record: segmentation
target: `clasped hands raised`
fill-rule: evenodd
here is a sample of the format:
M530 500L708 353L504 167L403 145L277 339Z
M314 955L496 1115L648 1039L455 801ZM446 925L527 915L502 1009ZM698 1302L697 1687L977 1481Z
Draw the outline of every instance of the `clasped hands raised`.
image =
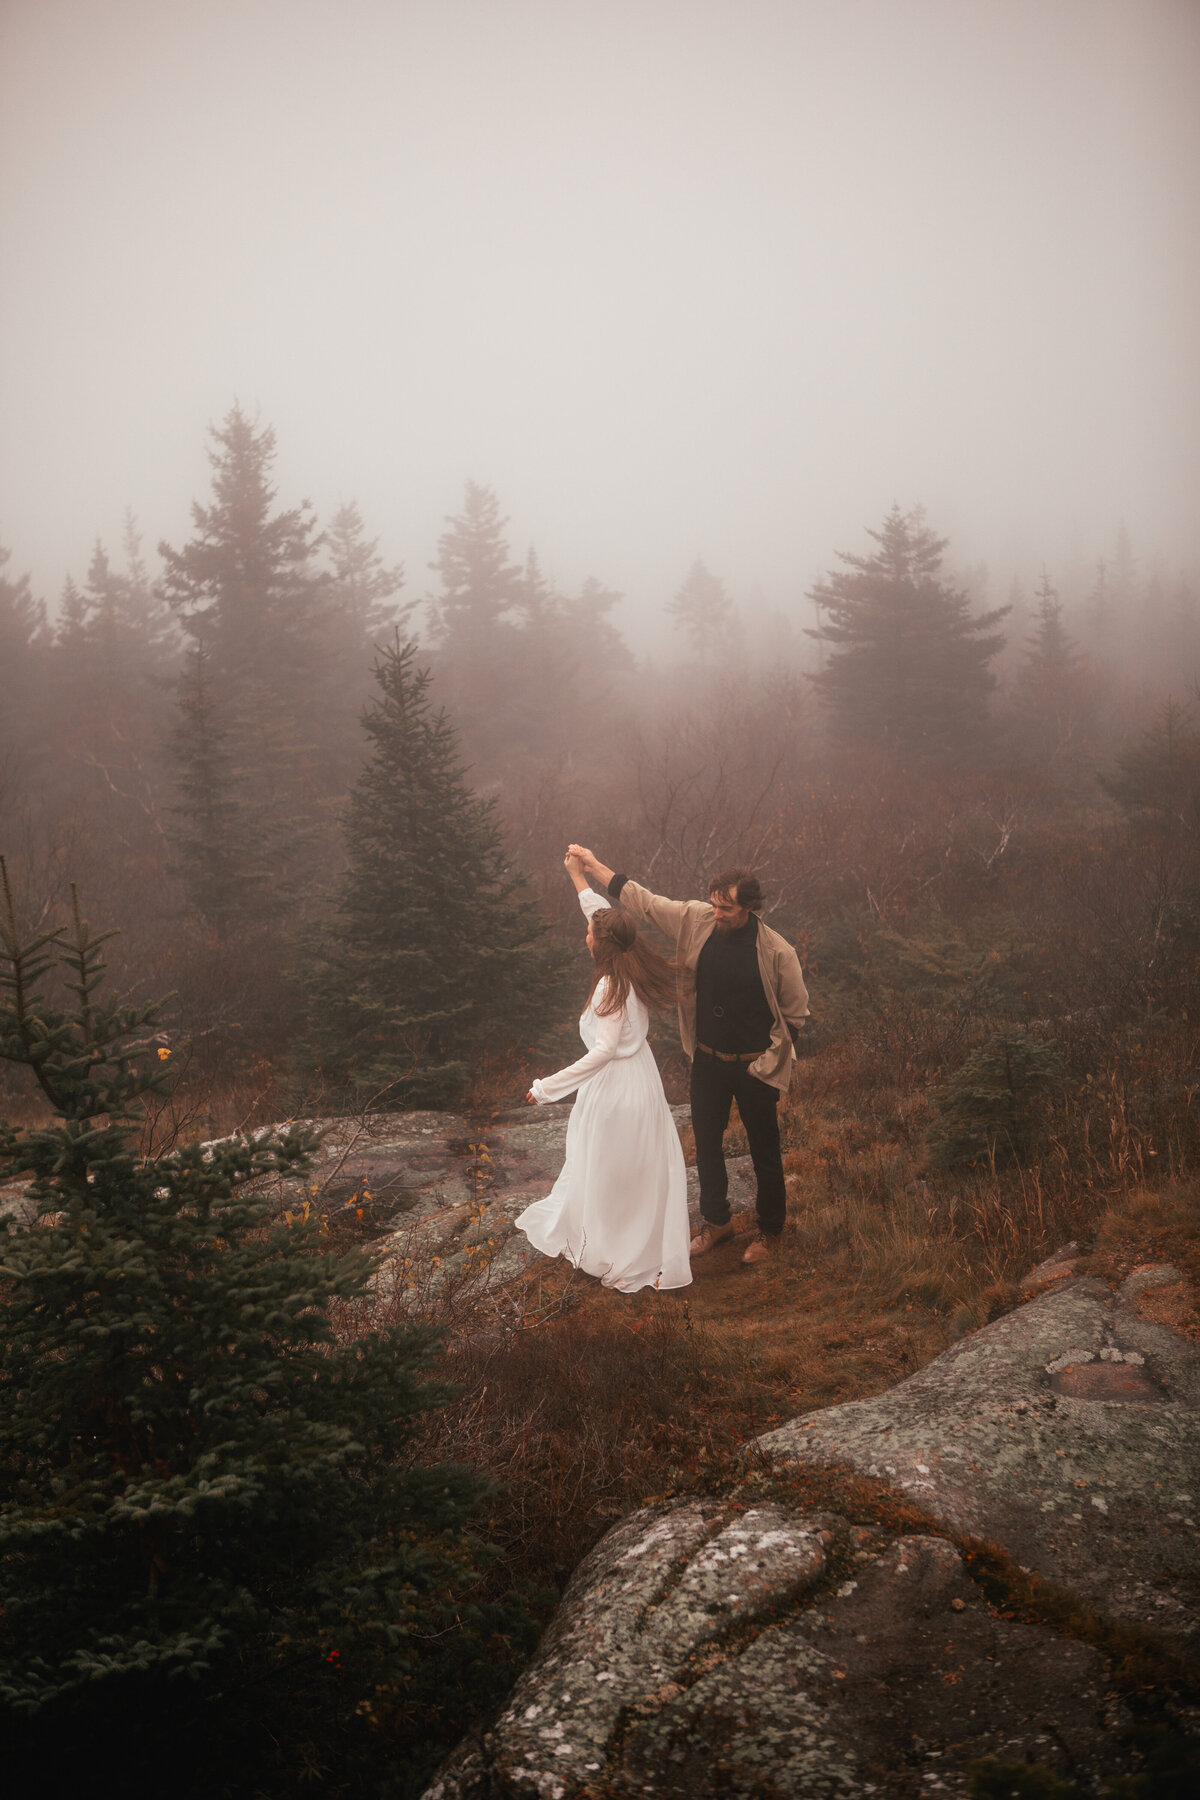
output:
M599 861L591 850L578 844L572 843L568 845L563 865L572 873L579 872L589 876L599 874L601 867Z

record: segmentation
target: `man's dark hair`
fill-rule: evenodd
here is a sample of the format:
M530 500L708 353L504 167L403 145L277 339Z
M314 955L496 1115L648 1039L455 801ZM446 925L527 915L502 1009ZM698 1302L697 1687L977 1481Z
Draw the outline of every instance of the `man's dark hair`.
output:
M721 872L713 877L708 884L709 894L718 893L731 898L740 906L753 911L761 910L763 903L762 890L758 879L754 872L745 868L736 867Z

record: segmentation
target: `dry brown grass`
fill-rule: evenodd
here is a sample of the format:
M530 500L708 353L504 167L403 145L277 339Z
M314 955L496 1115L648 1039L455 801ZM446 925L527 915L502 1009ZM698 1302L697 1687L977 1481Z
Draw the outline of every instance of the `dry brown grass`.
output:
M740 1238L696 1264L693 1286L681 1293L620 1296L558 1265L539 1263L496 1304L481 1310L467 1294L430 1285L425 1312L445 1335L437 1373L453 1382L458 1398L429 1416L419 1455L470 1462L501 1484L486 1532L501 1548L507 1574L560 1586L579 1558L615 1518L658 1493L731 1475L746 1439L797 1413L882 1391L929 1361L957 1337L1017 1303L1019 1277L1069 1238L1093 1248L1093 1270L1111 1281L1148 1259L1176 1261L1200 1288L1200 1204L1183 1181L1147 1185L1138 1178L1148 1159L1126 1112L1098 1106L1089 1127L1089 1157L1072 1159L1062 1135L1038 1166L948 1174L931 1168L923 1141L931 1111L925 1090L834 1051L805 1061L781 1114L790 1222L780 1253L767 1265L742 1266ZM159 1152L189 1137L213 1136L280 1117L280 1091L267 1064L257 1064L224 1080L185 1067L172 1095L147 1121L147 1146ZM485 1112L510 1103L532 1071L515 1055L482 1068L471 1100ZM388 1308L378 1297L339 1324L349 1332L381 1321ZM746 1143L735 1117L726 1147L744 1155Z
M253 1058L242 1068L216 1070L194 1064L186 1051L179 1052L180 1068L168 1091L161 1096L149 1095L144 1103L146 1115L140 1146L143 1156L159 1156L186 1142L227 1136L239 1130L251 1130L277 1122L287 1111L278 1070L265 1058Z
M1018 1303L1020 1277L1070 1238L1095 1251L1092 1268L1113 1280L1137 1261L1169 1257L1200 1277L1199 1205L1184 1184L1148 1189L1121 1182L1120 1152L1079 1172L1053 1144L1040 1166L949 1174L931 1169L923 1144L929 1104L921 1091L856 1078L852 1067L832 1062L790 1095L782 1117L790 1222L779 1253L766 1265L741 1264L742 1236L695 1264L693 1286L677 1294L615 1295L557 1265L538 1264L509 1295L505 1319L449 1310L440 1371L458 1386L458 1400L430 1419L422 1453L466 1460L503 1484L488 1526L512 1572L560 1585L581 1555L617 1517L653 1495L732 1477L747 1439L798 1412L880 1392L931 1360L955 1338ZM746 1148L735 1121L727 1145L733 1155Z
M1113 1199L1098 1218L1090 1264L1092 1271L1112 1283L1121 1280L1135 1268L1148 1262L1174 1263L1200 1294L1200 1189L1193 1182L1173 1181L1152 1187L1139 1185Z
M171 1089L163 1095L148 1095L143 1103L146 1116L140 1145L143 1155L161 1155L181 1143L228 1135L239 1129L251 1129L276 1122L287 1113L284 1095L284 1075L269 1059L254 1056L242 1065L200 1066L185 1049L173 1053ZM30 1081L19 1081L19 1072L0 1096L0 1117L21 1129L35 1129L51 1123L55 1115L45 1095Z
M559 1587L584 1551L613 1521L646 1499L719 1459L730 1464L744 1436L756 1427L763 1400L757 1371L745 1348L696 1321L686 1295L615 1296L556 1268L536 1273L530 1283L528 1323L517 1329L459 1333L448 1339L439 1371L459 1385L459 1400L431 1417L423 1453L468 1460L504 1484L489 1524L489 1536L504 1546L512 1568Z
M783 1127L789 1194L789 1235L795 1253L826 1269L837 1270L853 1292L883 1305L917 1307L948 1321L951 1335L985 1322L1015 1298L1018 1278L1063 1242L1089 1234L1107 1201L1096 1184L1071 1180L1061 1156L1027 1167L971 1169L950 1174L931 1167L923 1143L930 1110L923 1092L877 1086L852 1089L843 1074L830 1092L798 1094L784 1111Z

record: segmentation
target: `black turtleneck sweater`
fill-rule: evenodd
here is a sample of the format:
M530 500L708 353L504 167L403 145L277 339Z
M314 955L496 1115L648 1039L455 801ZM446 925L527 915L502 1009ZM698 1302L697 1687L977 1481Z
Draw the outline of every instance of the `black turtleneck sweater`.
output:
M697 1042L713 1050L741 1054L764 1050L770 1042L774 1016L764 991L758 965L757 942L759 919L753 913L744 926L730 933L715 929L701 949L696 968Z

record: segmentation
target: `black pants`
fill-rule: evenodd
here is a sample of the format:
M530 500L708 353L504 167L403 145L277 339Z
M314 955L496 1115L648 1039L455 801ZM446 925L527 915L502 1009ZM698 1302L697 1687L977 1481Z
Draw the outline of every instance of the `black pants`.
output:
M719 1227L729 1223L728 1175L723 1152L723 1140L734 1100L746 1132L757 1184L757 1214L759 1229L766 1235L779 1235L785 1226L786 1198L777 1114L780 1091L749 1074L747 1064L723 1061L698 1049L692 1064L690 1098L700 1191L700 1212L705 1222Z

